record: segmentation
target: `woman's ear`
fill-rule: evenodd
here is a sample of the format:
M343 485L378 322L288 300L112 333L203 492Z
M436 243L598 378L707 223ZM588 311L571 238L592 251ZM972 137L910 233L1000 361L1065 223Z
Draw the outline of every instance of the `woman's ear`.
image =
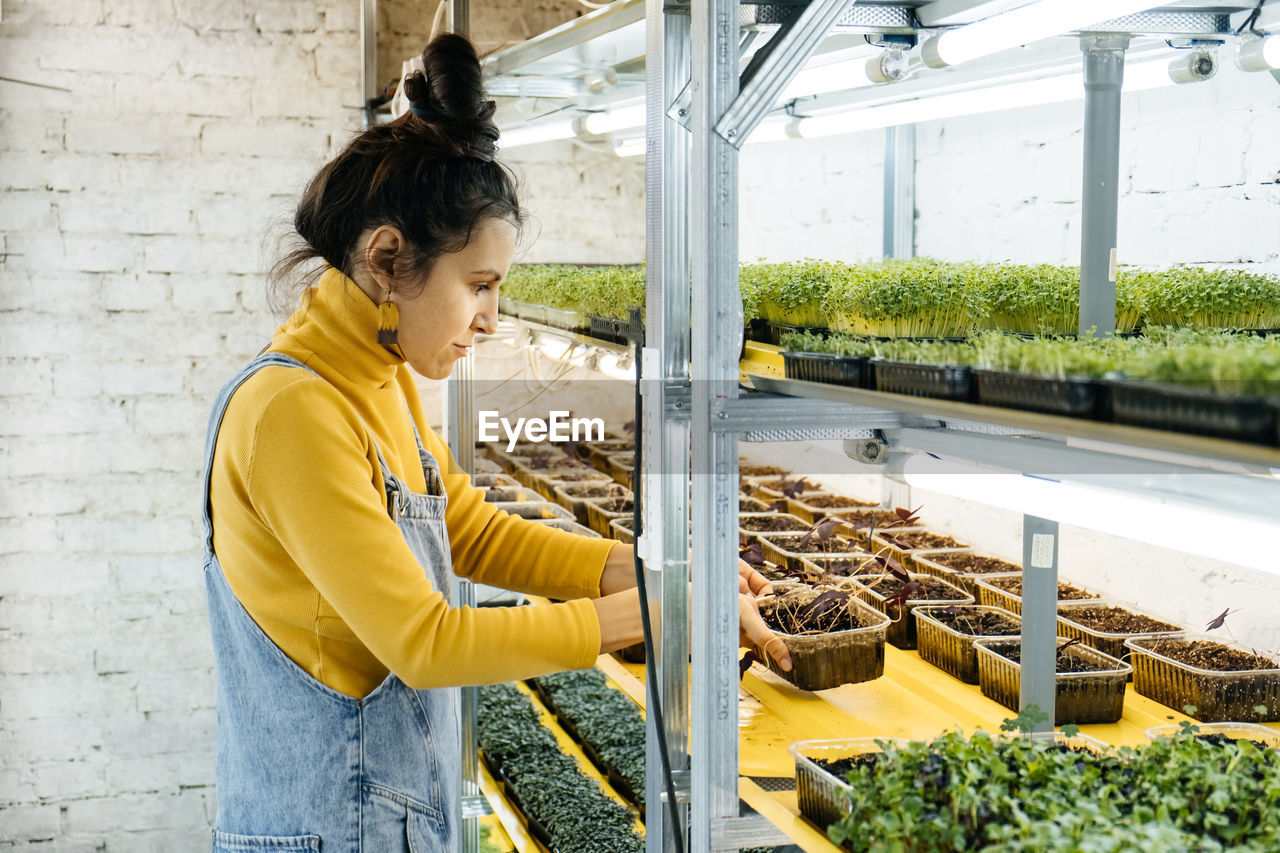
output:
M377 228L369 237L365 245L364 258L366 268L384 295L394 291L396 263L397 256L405 248L405 241L400 231L392 226L383 225Z

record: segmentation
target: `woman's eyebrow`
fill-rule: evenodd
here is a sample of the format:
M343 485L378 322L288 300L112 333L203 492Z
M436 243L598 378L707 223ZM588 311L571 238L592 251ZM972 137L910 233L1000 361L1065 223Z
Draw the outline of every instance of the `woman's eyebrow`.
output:
M502 275L495 270L489 269L473 270L471 275L483 276L497 280L501 279Z

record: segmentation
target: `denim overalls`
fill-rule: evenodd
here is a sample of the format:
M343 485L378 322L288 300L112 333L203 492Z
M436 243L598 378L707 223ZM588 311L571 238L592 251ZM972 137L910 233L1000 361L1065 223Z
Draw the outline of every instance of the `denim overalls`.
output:
M205 544L204 570L218 680L216 785L217 809L212 851L322 851L326 853L431 853L454 850L460 767L459 689L414 690L392 673L370 694L359 700L327 687L293 662L259 628L231 591L214 552L209 496L212 461L218 433L231 394L256 371L268 364L307 368L289 356L268 352L255 358L222 391L213 408L206 440L203 525ZM388 511L436 589L448 596L452 561L444 520L446 496L436 460L424 449L415 424L414 429L428 494L414 494L390 471L379 449L378 458L386 487Z

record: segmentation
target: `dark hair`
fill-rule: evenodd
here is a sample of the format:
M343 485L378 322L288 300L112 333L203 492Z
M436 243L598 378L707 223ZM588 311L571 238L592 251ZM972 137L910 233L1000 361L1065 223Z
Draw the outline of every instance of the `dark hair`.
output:
M523 220L513 175L495 159L498 130L492 119L496 104L484 98L481 67L472 44L462 36L448 33L434 38L422 52L423 71L415 71L404 80L404 92L413 109L398 118L360 133L309 182L294 216L294 228L303 242L277 262L271 272L273 302L292 305L296 297L287 282L298 268L319 258L351 277L359 259L357 238L368 229L387 224L399 229L410 249L386 260L385 271L397 276L421 277L428 274L438 256L466 248L474 228L482 219L501 218L519 227Z

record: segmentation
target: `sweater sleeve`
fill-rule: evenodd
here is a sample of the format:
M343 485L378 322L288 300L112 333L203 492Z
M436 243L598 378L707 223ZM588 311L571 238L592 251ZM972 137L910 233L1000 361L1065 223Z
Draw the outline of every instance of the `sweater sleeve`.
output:
M358 416L326 382L306 375L278 390L265 404L255 425L247 474L248 500L291 558L370 652L411 687L418 688L494 683L591 665L599 652L600 632L594 608L586 599L547 606L472 609L451 607L430 581L387 512L374 448ZM521 562L514 556L499 553L520 537L504 537L485 552L485 563Z

